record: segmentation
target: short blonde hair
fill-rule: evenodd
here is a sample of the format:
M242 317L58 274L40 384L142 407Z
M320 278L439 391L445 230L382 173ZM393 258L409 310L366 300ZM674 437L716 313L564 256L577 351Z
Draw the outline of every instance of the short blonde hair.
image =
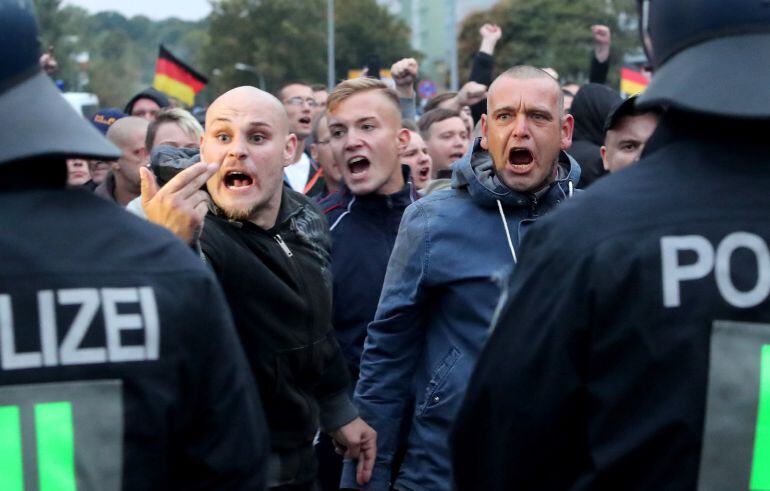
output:
M339 83L329 95L327 101L327 110L332 113L339 104L348 98L358 93L375 90L381 92L387 99L391 101L400 115L400 104L398 94L381 80L367 77L358 77L360 78L349 79Z

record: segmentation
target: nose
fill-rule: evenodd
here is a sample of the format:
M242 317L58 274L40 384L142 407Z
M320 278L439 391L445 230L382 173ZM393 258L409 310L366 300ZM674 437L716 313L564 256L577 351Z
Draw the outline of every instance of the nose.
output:
M530 135L529 132L529 127L527 118L525 114L518 114L513 123L513 130L512 135L517 138L522 139L528 139Z
M235 135L227 148L227 155L232 158L240 160L246 157L246 142L244 137L240 135Z
M345 136L344 145L345 150L351 150L359 148L364 144L358 132L355 128L350 128L347 132Z

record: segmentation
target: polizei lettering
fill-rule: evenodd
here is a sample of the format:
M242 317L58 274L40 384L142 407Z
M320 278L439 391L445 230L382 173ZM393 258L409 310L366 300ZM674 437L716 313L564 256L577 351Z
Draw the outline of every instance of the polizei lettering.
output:
M0 294L0 365L4 370L33 368L64 365L157 360L159 354L160 332L157 306L153 289L149 287L134 288L85 288L38 291L36 299L39 329L39 349L23 351L19 348L18 337L20 332L31 327L28 322L20 323L15 319L12 296L8 294ZM67 320L67 326L62 325L62 309L76 310L73 318ZM90 334L97 334L93 337L102 341L99 345L84 346L84 339ZM103 326L104 332L95 333L96 326ZM132 343L124 340L133 334Z
M663 302L665 307L678 307L682 304L680 294L683 283L703 279L713 271L717 287L724 300L731 305L738 308L748 308L756 306L768 298L770 294L770 252L765 241L755 234L744 232L734 232L725 237L716 248L704 237L696 235L661 237ZM757 271L756 283L748 289L739 290L733 282L731 274L731 258L738 249L745 249L755 257ZM680 264L680 252L693 252L696 258L694 263Z

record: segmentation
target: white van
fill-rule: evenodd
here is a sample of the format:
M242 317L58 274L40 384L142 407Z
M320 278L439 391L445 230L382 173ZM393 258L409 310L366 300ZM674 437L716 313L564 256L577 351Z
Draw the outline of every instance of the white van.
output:
M85 118L90 120L99 108L99 100L96 94L84 92L65 92L61 94L72 106L75 110Z

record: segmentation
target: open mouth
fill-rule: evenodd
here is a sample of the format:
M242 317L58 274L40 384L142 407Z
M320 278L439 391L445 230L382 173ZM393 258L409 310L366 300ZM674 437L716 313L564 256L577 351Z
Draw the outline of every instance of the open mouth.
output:
M450 155L450 160L453 162L463 157L463 153L461 153L457 152L459 153L454 153Z
M364 172L369 169L370 164L369 160L363 157L354 157L348 161L348 165L350 170L352 174L359 174Z
M509 162L512 166L517 167L525 167L532 163L534 159L531 153L528 149L522 148L512 148L509 153Z
M425 168L421 168L418 172L418 176L422 179L424 179L428 177L430 170L428 167L423 167Z
M253 185L253 179L249 176L244 173L236 171L231 171L226 174L224 180L225 186L229 189L235 189L244 188Z
M308 116L299 118L299 122L302 124L310 125L312 121L311 117L306 117Z

